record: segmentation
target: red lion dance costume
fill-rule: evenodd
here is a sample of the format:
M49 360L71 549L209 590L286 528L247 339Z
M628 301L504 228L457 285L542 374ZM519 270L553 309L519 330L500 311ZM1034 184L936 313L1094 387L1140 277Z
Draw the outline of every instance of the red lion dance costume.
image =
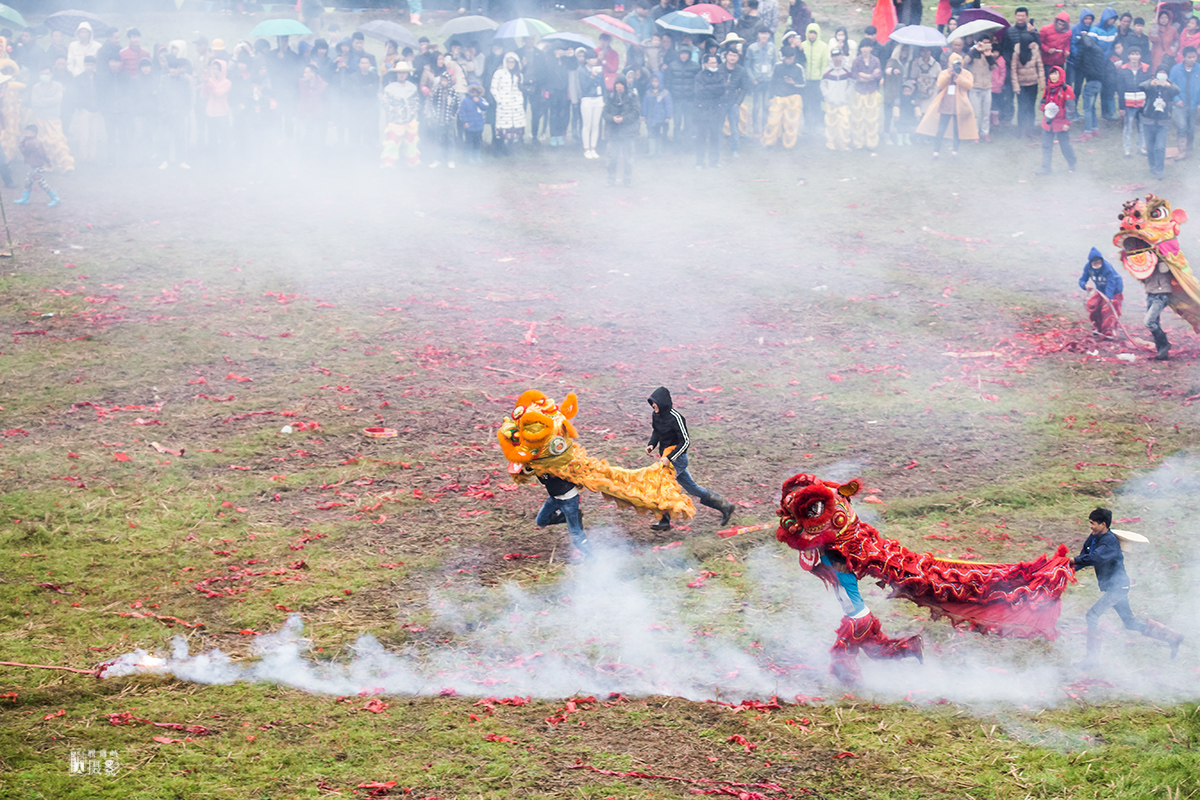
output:
M891 597L901 597L930 609L933 620L947 616L954 625L965 623L977 632L1024 638L1039 636L1054 640L1063 591L1074 578L1066 548L1061 545L1053 557L1043 555L1031 562L1000 564L953 561L910 551L896 541L883 538L875 528L859 520L849 501L862 488L858 479L841 484L798 473L783 484L777 539L800 552L800 565L831 586L839 587L838 570L860 579L870 576L892 589ZM854 683L860 678L856 655L861 649L871 658L923 657L920 636L892 639L883 634L879 620L863 606L858 617L843 617L832 652L831 672L843 682Z

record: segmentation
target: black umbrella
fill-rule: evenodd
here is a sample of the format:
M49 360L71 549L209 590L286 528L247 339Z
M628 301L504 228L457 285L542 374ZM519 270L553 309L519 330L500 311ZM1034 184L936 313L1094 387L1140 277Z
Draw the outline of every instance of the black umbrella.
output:
M113 28L96 15L78 10L66 10L52 14L45 18L43 24L51 30L57 30L69 35L74 35L80 24L86 22L90 25L96 37L102 37Z
M418 49L420 45L417 36L400 24L385 20L375 20L363 24L358 27L358 31L369 37L382 41L395 41L400 45Z

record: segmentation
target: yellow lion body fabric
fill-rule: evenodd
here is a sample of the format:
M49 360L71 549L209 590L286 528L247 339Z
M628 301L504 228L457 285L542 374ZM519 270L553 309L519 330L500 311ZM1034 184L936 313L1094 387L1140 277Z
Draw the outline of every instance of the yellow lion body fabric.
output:
M561 407L539 390L528 390L520 396L511 415L505 418L497 433L499 444L509 462L509 472L517 483L526 483L540 475L552 475L594 492L616 502L619 507L631 507L639 513L669 514L672 519L686 520L694 516L695 507L678 485L674 466L660 461L643 469L629 469L611 466L606 461L589 456L583 446L577 443L578 432L570 421L578 412L578 402L575 393L568 394Z
M1165 262L1170 269L1172 290L1169 305L1200 334L1200 283L1190 269L1187 259L1180 250L1178 238L1180 225L1188 220L1187 212L1182 209L1172 209L1170 203L1149 193L1146 197L1126 202L1118 218L1121 223L1120 231L1113 238L1114 245L1121 248L1121 260L1124 267L1136 278L1144 280L1151 276L1161 262Z

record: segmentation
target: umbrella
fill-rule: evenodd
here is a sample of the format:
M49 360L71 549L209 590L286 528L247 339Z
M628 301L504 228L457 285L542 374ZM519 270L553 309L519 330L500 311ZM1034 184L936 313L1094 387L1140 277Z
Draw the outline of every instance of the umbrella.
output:
M296 20L283 18L261 21L251 32L251 36L259 37L305 35L312 34L311 30L302 23Z
M67 10L48 15L42 23L51 30L57 30L70 35L74 35L80 23L87 22L92 28L94 34L99 35L103 32L107 32L111 27L96 15L87 12L76 10Z
M947 38L947 42L960 38L968 36L972 36L995 30L1003 29L1005 26L997 22L990 20L978 19L959 26Z
M987 9L968 9L961 12L958 16L960 26L981 19L1000 23L1003 28L1009 27L1009 23L1000 13Z
M4 4L0 4L0 18L13 24L28 29L28 25L20 13L14 9Z
M556 32L551 26L539 20L531 18L518 18L504 23L496 29L495 38L502 39L530 38Z
M699 15L711 24L716 24L734 19L733 15L723 8L717 5L707 3L694 5L681 9L689 13Z
M487 17L476 15L467 15L450 20L441 27L439 34L444 37L482 32L497 29L500 25Z
M394 41L401 45L418 49L420 45L416 36L406 28L395 22L384 20L375 20L360 25L357 30L367 36L384 42Z
M946 44L946 37L934 28L915 25L909 25L897 29L891 34L890 39L899 43L919 47L940 47Z
M711 34L714 30L712 25L702 17L687 11L675 11L664 15L657 20L656 24L667 30L691 34Z
M564 32L556 32L542 37L543 42L559 41L594 49L596 48L596 42L586 36L579 34Z
M640 44L632 27L625 23L611 16L604 14L598 14L582 18L584 23L625 42L635 44Z

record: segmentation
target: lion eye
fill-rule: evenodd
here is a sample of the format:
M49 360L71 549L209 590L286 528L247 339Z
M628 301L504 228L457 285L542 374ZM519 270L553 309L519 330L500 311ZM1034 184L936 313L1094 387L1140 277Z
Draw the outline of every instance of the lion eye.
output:
M804 514L805 518L814 518L819 516L823 513L824 507L824 501L817 501L805 509Z
M1152 219L1160 220L1166 218L1167 214L1166 212L1166 208L1160 206L1152 211L1151 214Z

